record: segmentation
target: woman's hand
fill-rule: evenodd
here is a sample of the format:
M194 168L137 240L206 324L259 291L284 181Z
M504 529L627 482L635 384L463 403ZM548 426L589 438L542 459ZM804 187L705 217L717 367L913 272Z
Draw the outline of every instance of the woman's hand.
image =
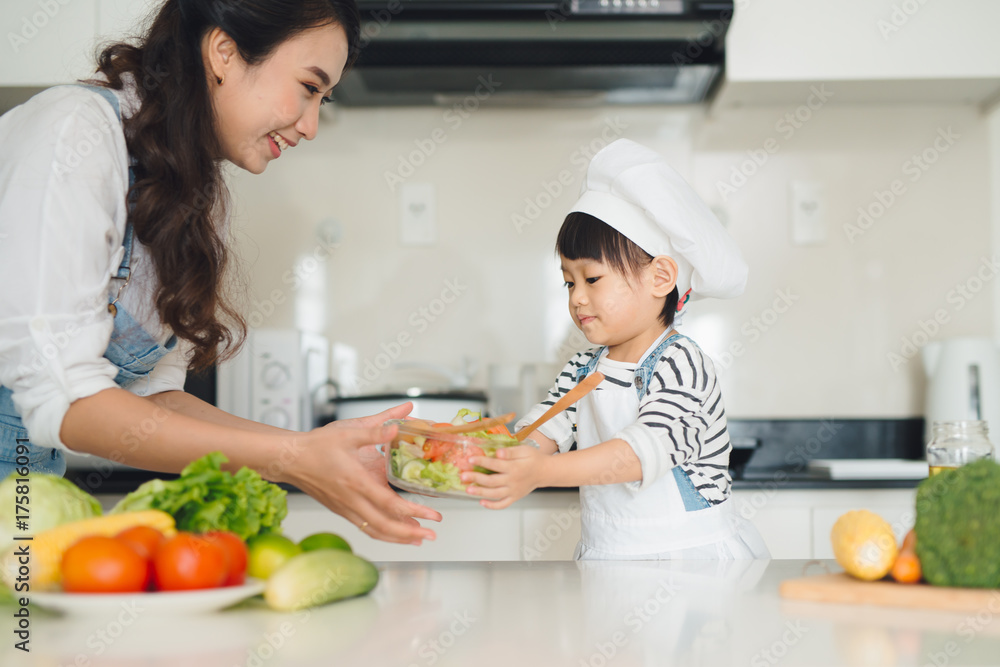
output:
M370 428L377 427L392 419L404 419L412 410L412 402L408 402L393 407L375 415L336 421L330 423L320 428L327 429L360 428ZM388 488L385 470L385 458L383 453L379 451L377 445L373 444L359 449L358 454L361 463L377 481Z
M403 419L412 411L413 407L412 402L408 402L395 406L375 415L334 421L322 427L324 429L353 428L366 428L377 427L392 419Z
M471 483L466 492L485 498L479 504L490 509L503 509L545 483L547 466L551 463L551 457L528 445L521 445L513 447L498 449L495 458L483 456L470 458L470 462L474 465L495 471L494 474L471 472L463 472L460 479L464 483Z
M369 536L384 541L419 545L423 539L435 540L435 532L418 524L416 518L440 521L441 515L428 507L404 500L389 488L385 480L384 462L376 474L371 464L374 460L368 455L367 464L361 460L361 452L368 449L369 455L374 444L390 442L396 434L397 427L372 426L365 428L352 428L342 424L338 427L324 427L310 432L296 445L283 480L295 485L336 513L357 525ZM400 406L374 416L355 421L374 420L380 424L383 416L401 411L404 406Z

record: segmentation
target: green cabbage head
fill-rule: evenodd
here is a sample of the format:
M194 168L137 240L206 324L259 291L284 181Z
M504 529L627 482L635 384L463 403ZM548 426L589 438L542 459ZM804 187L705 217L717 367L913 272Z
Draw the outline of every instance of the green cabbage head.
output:
M102 508L97 499L62 477L43 473L31 473L25 478L12 473L0 483L0 554L13 543L13 536L37 535L41 531L69 522L102 515ZM27 531L16 530L17 519L25 520L28 527ZM22 511L17 512L17 500L21 500ZM22 496L27 496L27 505L23 501Z

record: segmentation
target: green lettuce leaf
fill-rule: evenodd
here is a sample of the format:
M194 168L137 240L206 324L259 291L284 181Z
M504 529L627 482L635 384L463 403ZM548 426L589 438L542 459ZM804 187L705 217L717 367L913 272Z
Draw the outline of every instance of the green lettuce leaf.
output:
M462 490L464 487L460 480L460 470L453 464L439 461L429 463L420 473L421 478L428 481L433 488L440 491L455 490Z
M232 531L244 540L261 533L279 531L282 521L287 514L286 492L278 486L263 479L256 471L243 467L234 475L221 469L221 465L229 460L220 452L213 452L186 466L178 479L167 481L155 479L143 484L112 508L111 513L156 509L172 514L179 530L198 532L217 530Z

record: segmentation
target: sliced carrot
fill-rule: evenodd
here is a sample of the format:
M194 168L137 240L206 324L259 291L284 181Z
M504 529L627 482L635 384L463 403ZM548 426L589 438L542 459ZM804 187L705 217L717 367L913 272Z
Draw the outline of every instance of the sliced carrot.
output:
M893 579L900 583L911 584L919 582L922 577L922 569L920 561L915 551L916 541L916 533L912 528L905 536L898 556L890 572Z
M507 437L513 437L508 428L505 424L500 424L489 429L488 428L486 432L490 434L501 434Z

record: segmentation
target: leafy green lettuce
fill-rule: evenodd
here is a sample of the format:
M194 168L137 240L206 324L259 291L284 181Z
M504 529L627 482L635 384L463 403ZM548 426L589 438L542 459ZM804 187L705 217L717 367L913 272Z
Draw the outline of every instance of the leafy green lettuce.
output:
M439 461L430 463L420 472L420 477L425 480L435 489L439 491L458 490L462 490L465 488L460 479L460 471L455 465Z
M160 479L151 480L141 485L112 508L111 513L118 513L150 509L159 509L172 515L179 530L198 532L225 530L233 532L245 540L260 533L279 532L282 519L287 515L286 492L278 486L263 479L256 471L243 467L234 475L220 468L228 459L220 452L214 452L190 463L176 480L165 481Z

